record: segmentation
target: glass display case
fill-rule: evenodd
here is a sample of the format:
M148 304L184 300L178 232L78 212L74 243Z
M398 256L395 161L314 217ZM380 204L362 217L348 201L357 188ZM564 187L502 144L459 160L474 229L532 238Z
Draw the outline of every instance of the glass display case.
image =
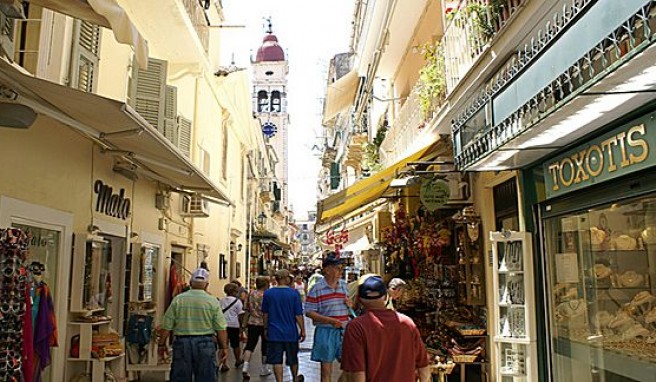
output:
M654 281L656 274L656 197L651 196L608 204L585 210L544 219L547 282L548 288L553 380L602 381L653 381L656 373L656 292Z
M531 234L526 232L502 231L504 232L490 232L490 240L492 244L493 266L493 285L495 293L494 306L494 315L496 326L494 330L494 341L496 349L497 373L497 380L502 382L529 381L537 381L537 357L535 330L535 309L533 277L532 248Z
M76 235L75 241L73 271L73 278L71 294L71 311L81 312L88 311L97 311L104 310L111 299L112 294L110 289L112 284L110 267L111 259L111 247L110 243L101 237L97 236L80 234L82 235Z

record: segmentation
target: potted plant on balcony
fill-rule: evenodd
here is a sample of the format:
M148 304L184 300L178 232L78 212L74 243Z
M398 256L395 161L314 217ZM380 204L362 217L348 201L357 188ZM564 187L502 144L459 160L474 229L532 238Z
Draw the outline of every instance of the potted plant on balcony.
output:
M418 95L421 111L424 119L429 119L436 107L440 105L446 95L446 77L445 70L444 53L439 41L434 43L428 43L423 46L423 54L426 64L419 72L421 85L418 88Z

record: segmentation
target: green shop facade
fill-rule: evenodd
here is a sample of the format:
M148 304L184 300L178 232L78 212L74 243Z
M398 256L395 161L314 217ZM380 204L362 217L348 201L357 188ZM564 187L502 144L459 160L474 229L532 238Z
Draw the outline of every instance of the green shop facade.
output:
M656 1L636 0L567 1L556 21L547 25L548 34L536 30L519 48L511 69L501 68L452 122L455 165L462 171L516 170L524 227L533 237L531 280L534 286L536 331L538 374L527 379L544 381L611 382L656 381L656 44ZM501 381L524 381L523 377L502 374ZM499 367L507 366L502 355Z

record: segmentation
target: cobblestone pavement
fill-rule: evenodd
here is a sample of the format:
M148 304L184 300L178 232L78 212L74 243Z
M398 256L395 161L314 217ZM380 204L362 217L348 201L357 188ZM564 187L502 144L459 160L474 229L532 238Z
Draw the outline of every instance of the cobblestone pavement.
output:
M310 360L310 356L314 334L314 326L310 320L305 317L305 322L307 334L307 338L304 342L300 344L299 359L299 373L304 375L306 382L320 382L320 364ZM261 377L259 374L261 366L261 355L259 343L252 357L250 366L251 382L276 382L273 374ZM234 357L231 350L229 356L229 364L232 368L227 372L219 374L218 382L242 382L242 378L241 367L237 368L234 367ZM152 382L159 381L163 381L162 374L144 374L140 381ZM333 366L333 382L337 381L340 374L339 365L336 361ZM291 382L292 380L289 368L285 366L283 382Z

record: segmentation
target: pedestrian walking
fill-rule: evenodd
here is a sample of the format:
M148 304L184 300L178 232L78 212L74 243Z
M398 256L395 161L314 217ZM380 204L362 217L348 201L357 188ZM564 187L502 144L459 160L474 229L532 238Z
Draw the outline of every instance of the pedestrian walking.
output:
M394 302L399 301L404 293L407 286L407 283L403 280L399 278L393 278L388 285L388 293L389 297L386 306L389 309L395 310Z
M264 325L262 308L262 304L265 291L269 288L269 278L264 276L260 276L256 278L255 284L256 290L251 291L248 296L245 310L247 316L247 342L244 351L242 373L244 381L250 379L249 369L251 356L260 339L261 343L262 364L260 372L261 377L271 374L271 370L267 364L267 360L266 356L267 350L267 342L264 336Z
M192 274L190 281L191 289L174 297L163 317L161 328L160 344L165 344L168 337L172 332L174 337L173 344L173 357L170 378L171 382L188 382L193 380L207 382L216 382L217 340L220 349L218 353L220 361L226 360L228 347L226 330L227 324L218 300L206 292L210 275L208 271L202 268L198 268Z
M240 345L241 335L240 315L244 313L242 301L238 298L239 292L239 287L235 284L229 283L224 286L224 292L226 296L219 300L222 310L227 322L227 332L230 348L232 348L235 360L235 367L241 366L241 350ZM221 372L225 372L229 370L227 359L221 363L219 368Z
M305 302L306 292L306 288L305 284L301 275L300 274L295 276L295 280L293 285L295 290L299 293L301 297L301 301L304 303Z
M304 382L304 376L298 374L298 357L299 343L305 340L305 328L303 316L303 309L299 295L294 289L290 288L291 279L288 270L278 270L275 275L278 286L271 288L265 292L262 305L263 318L267 343L267 362L273 365L276 382L282 382L283 374L283 353L286 359L286 363L290 368L294 382Z
M237 297L242 301L242 305L243 303L244 305L248 295L248 289L245 288L239 280L235 279L231 281L231 283L237 285L238 289L238 293Z
M343 343L343 359L341 365L346 381L350 382L361 381L416 381L417 373L421 382L429 382L431 377L429 365L429 358L419 332L413 321L408 317L395 311L386 308L388 297L387 289L384 282L380 276L366 278L358 288L358 300L365 308L365 313L351 321L345 331Z
M308 279L307 287L308 291L315 285L317 281L324 277L323 276L320 268L317 268L314 272Z
M306 316L313 320L316 327L314 337L314 341L310 360L321 363L321 382L330 382L333 362L341 360L342 340L343 331L349 319L349 308L353 307L348 297L346 282L340 278L342 273L342 260L332 251L326 254L322 262L324 277L318 280L308 293L305 304Z

